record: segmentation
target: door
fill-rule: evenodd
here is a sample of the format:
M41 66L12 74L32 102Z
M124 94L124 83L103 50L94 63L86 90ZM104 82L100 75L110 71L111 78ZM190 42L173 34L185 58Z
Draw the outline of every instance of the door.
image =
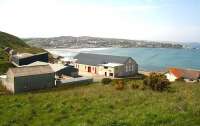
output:
M107 72L105 72L105 76L107 76Z
M91 67L88 67L88 72L91 72Z

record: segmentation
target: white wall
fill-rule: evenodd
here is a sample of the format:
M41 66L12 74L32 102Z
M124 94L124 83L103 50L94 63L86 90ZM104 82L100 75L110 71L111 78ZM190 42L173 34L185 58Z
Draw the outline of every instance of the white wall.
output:
M165 75L170 82L174 82L177 78L177 77L170 73L169 73L165 74Z

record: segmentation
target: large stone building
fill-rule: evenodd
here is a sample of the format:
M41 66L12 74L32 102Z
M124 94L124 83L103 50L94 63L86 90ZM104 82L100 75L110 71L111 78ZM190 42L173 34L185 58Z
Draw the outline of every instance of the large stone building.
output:
M105 55L86 53L80 53L73 58L76 59L75 68L76 68L80 71L78 72L86 72L103 76L108 77L117 77L130 76L138 73L138 65L135 60L134 61L131 57L115 56L109 55Z
M7 75L4 81L3 80L3 85L10 91L14 93L29 91L38 89L51 88L55 86L55 73L49 65L41 66L30 66L14 68L10 68L7 73Z

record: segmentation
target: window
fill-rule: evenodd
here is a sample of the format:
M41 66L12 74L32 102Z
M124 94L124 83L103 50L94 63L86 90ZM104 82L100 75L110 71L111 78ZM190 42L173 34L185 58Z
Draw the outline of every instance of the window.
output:
M104 69L108 69L108 67L106 66L104 66Z
M132 65L132 71L134 71L134 65Z
M126 65L126 72L128 72L128 65Z
M131 65L129 65L129 71L131 71Z
M108 75L113 77L113 73L108 73L110 74Z

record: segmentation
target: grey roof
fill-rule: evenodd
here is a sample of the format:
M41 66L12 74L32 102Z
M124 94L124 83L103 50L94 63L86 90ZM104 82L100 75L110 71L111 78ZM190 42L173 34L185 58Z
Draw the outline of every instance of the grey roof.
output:
M50 66L48 65L44 66L44 65L40 66L27 66L23 67L11 68L9 69L13 74L15 77L23 76L38 75L43 74L54 73L54 72Z
M105 55L100 54L84 53L80 53L73 58L78 60L77 62L81 64L93 65L95 66L100 64L113 63L117 63L124 64L129 58L133 59L130 57L121 56ZM133 61L136 63L134 60Z

